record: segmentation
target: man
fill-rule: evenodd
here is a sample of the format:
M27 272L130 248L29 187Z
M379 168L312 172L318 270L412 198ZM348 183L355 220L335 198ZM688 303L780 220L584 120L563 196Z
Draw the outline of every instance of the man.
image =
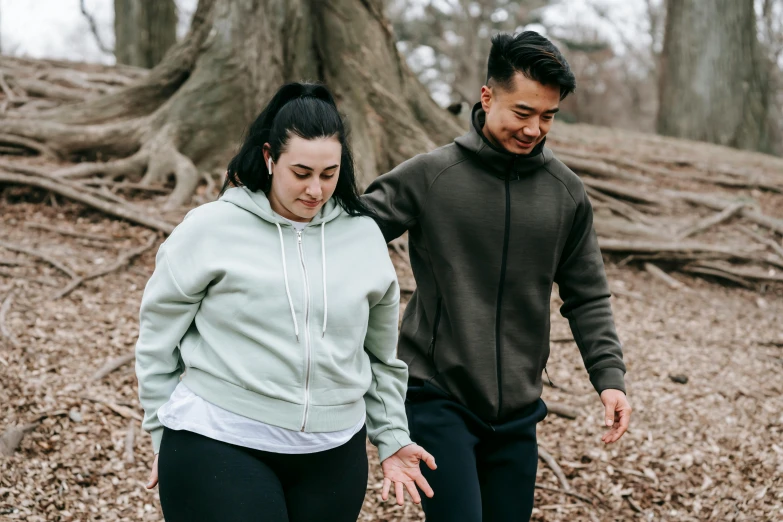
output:
M409 365L408 416L412 438L433 454L439 466L437 471L422 470L436 494L432 499L422 499L428 522L498 522L528 520L531 514L537 465L536 425L547 413L541 398L542 376L549 353L549 303L554 282L564 302L560 312L567 318L593 384L605 407L605 444L617 441L628 428L631 409L624 392L625 367L611 312L606 276L593 225L592 209L581 180L545 147L545 139L561 100L575 89L575 79L565 59L550 41L531 30L515 36L504 34L494 37L488 63L488 80L473 111L471 131L450 144L407 161L372 183L363 199L375 212L387 242L409 231L410 255L417 286L402 320L398 355Z

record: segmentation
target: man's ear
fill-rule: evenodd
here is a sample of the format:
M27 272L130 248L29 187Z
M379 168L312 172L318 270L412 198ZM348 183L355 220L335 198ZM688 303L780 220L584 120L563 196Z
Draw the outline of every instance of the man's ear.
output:
M485 85L481 87L481 97L480 99L482 107L485 113L488 112L491 107L493 100L493 92L492 87Z

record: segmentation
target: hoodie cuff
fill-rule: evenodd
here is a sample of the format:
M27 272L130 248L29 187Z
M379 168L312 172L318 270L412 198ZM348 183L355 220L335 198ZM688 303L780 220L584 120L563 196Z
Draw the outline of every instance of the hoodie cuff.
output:
M615 389L626 393L624 378L625 371L620 368L612 367L608 367L593 372L590 376L591 382L599 395L606 389Z
M163 434L164 429L162 427L152 430L150 433L152 440L153 447L155 456L159 453Z
M403 447L413 444L408 433L406 431L399 429L389 429L376 436L373 442L378 448L380 462L391 456Z

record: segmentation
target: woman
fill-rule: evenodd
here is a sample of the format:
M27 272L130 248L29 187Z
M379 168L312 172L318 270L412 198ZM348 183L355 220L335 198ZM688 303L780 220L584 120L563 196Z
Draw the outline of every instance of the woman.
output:
M166 521L356 521L360 512L367 484L365 433L378 448L385 477L382 495L385 500L393 482L398 503L403 504L403 484L418 504L417 484L429 497L433 494L418 468L421 459L434 469L434 458L410 440L404 406L407 366L396 358L399 289L383 236L359 199L344 126L331 95L323 86L295 83L282 86L251 127L239 154L229 163L227 186L219 200L192 210L161 247L142 299L136 361L140 399L145 411L144 428L151 433L156 455L148 488L160 481L160 498Z

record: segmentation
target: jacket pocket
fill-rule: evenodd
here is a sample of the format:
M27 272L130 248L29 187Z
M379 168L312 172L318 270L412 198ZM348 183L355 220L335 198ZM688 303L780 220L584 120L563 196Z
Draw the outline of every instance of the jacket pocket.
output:
M434 359L435 353L435 349L437 338L438 329L441 316L442 306L442 297L438 297L436 304L436 312L433 327L431 341L428 351L428 357L433 365L434 367L435 363Z

